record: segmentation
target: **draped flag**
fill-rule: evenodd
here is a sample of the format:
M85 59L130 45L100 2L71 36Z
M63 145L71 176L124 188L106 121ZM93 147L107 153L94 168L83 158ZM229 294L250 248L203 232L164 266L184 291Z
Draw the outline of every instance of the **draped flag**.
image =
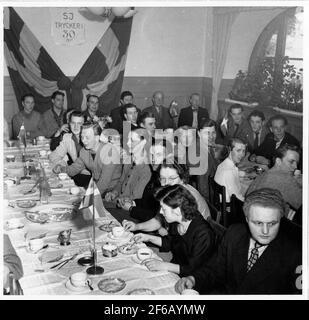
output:
M4 15L4 52L9 72L20 109L22 109L21 98L24 94L29 92L33 94L35 98L37 111L42 112L46 111L50 106L50 98L53 92L60 89L66 93L67 103L67 109L73 108L82 110L86 109L86 98L87 94L94 94L99 96L99 115L109 114L112 109L119 104L119 100L123 81L127 52L129 44L132 22L132 18L114 18L109 27L104 33L100 40L76 76L72 80L65 75L25 24L13 8L5 8Z
M97 186L93 180L93 177L90 181L84 197L80 205L79 210L83 209L84 217L90 219L91 219L93 214L93 209L95 213L95 218L105 217L108 215L110 215L108 211L104 207L100 192Z

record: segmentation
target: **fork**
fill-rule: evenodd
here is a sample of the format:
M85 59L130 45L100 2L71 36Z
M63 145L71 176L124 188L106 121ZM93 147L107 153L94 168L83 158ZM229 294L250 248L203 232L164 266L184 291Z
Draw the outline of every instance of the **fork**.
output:
M79 253L75 253L72 257L59 263L59 264L53 266L49 269L52 269L56 267L58 267L58 271L60 269L70 261L75 259L75 258L78 254Z

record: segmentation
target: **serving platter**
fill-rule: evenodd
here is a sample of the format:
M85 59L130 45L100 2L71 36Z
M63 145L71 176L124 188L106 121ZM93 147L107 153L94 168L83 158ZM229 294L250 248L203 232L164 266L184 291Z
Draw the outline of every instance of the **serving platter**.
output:
M109 277L111 278L106 278L100 281L98 284L99 289L104 292L109 293L116 293L124 289L126 285L125 281L119 278Z

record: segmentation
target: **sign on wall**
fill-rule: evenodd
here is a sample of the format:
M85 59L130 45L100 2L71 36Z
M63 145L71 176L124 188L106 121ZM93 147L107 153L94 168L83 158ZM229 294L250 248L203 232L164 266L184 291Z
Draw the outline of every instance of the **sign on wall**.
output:
M81 44L85 42L85 25L82 21L82 18L78 11L78 8L51 8L51 33L55 43L58 45L62 45L73 46Z

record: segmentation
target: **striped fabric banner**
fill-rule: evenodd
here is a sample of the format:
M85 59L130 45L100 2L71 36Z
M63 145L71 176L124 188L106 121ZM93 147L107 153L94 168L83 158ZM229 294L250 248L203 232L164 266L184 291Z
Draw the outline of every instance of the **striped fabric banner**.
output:
M22 109L21 98L25 93L31 92L35 97L37 111L42 112L46 111L50 106L50 98L53 92L60 89L66 93L68 110L73 108L82 110L86 110L86 94L94 94L99 96L99 115L109 114L111 109L118 106L121 92L132 23L132 18L114 18L114 19L78 73L73 80L64 75L63 73L22 20L13 8L5 8L4 13L4 52L9 72L20 109Z

